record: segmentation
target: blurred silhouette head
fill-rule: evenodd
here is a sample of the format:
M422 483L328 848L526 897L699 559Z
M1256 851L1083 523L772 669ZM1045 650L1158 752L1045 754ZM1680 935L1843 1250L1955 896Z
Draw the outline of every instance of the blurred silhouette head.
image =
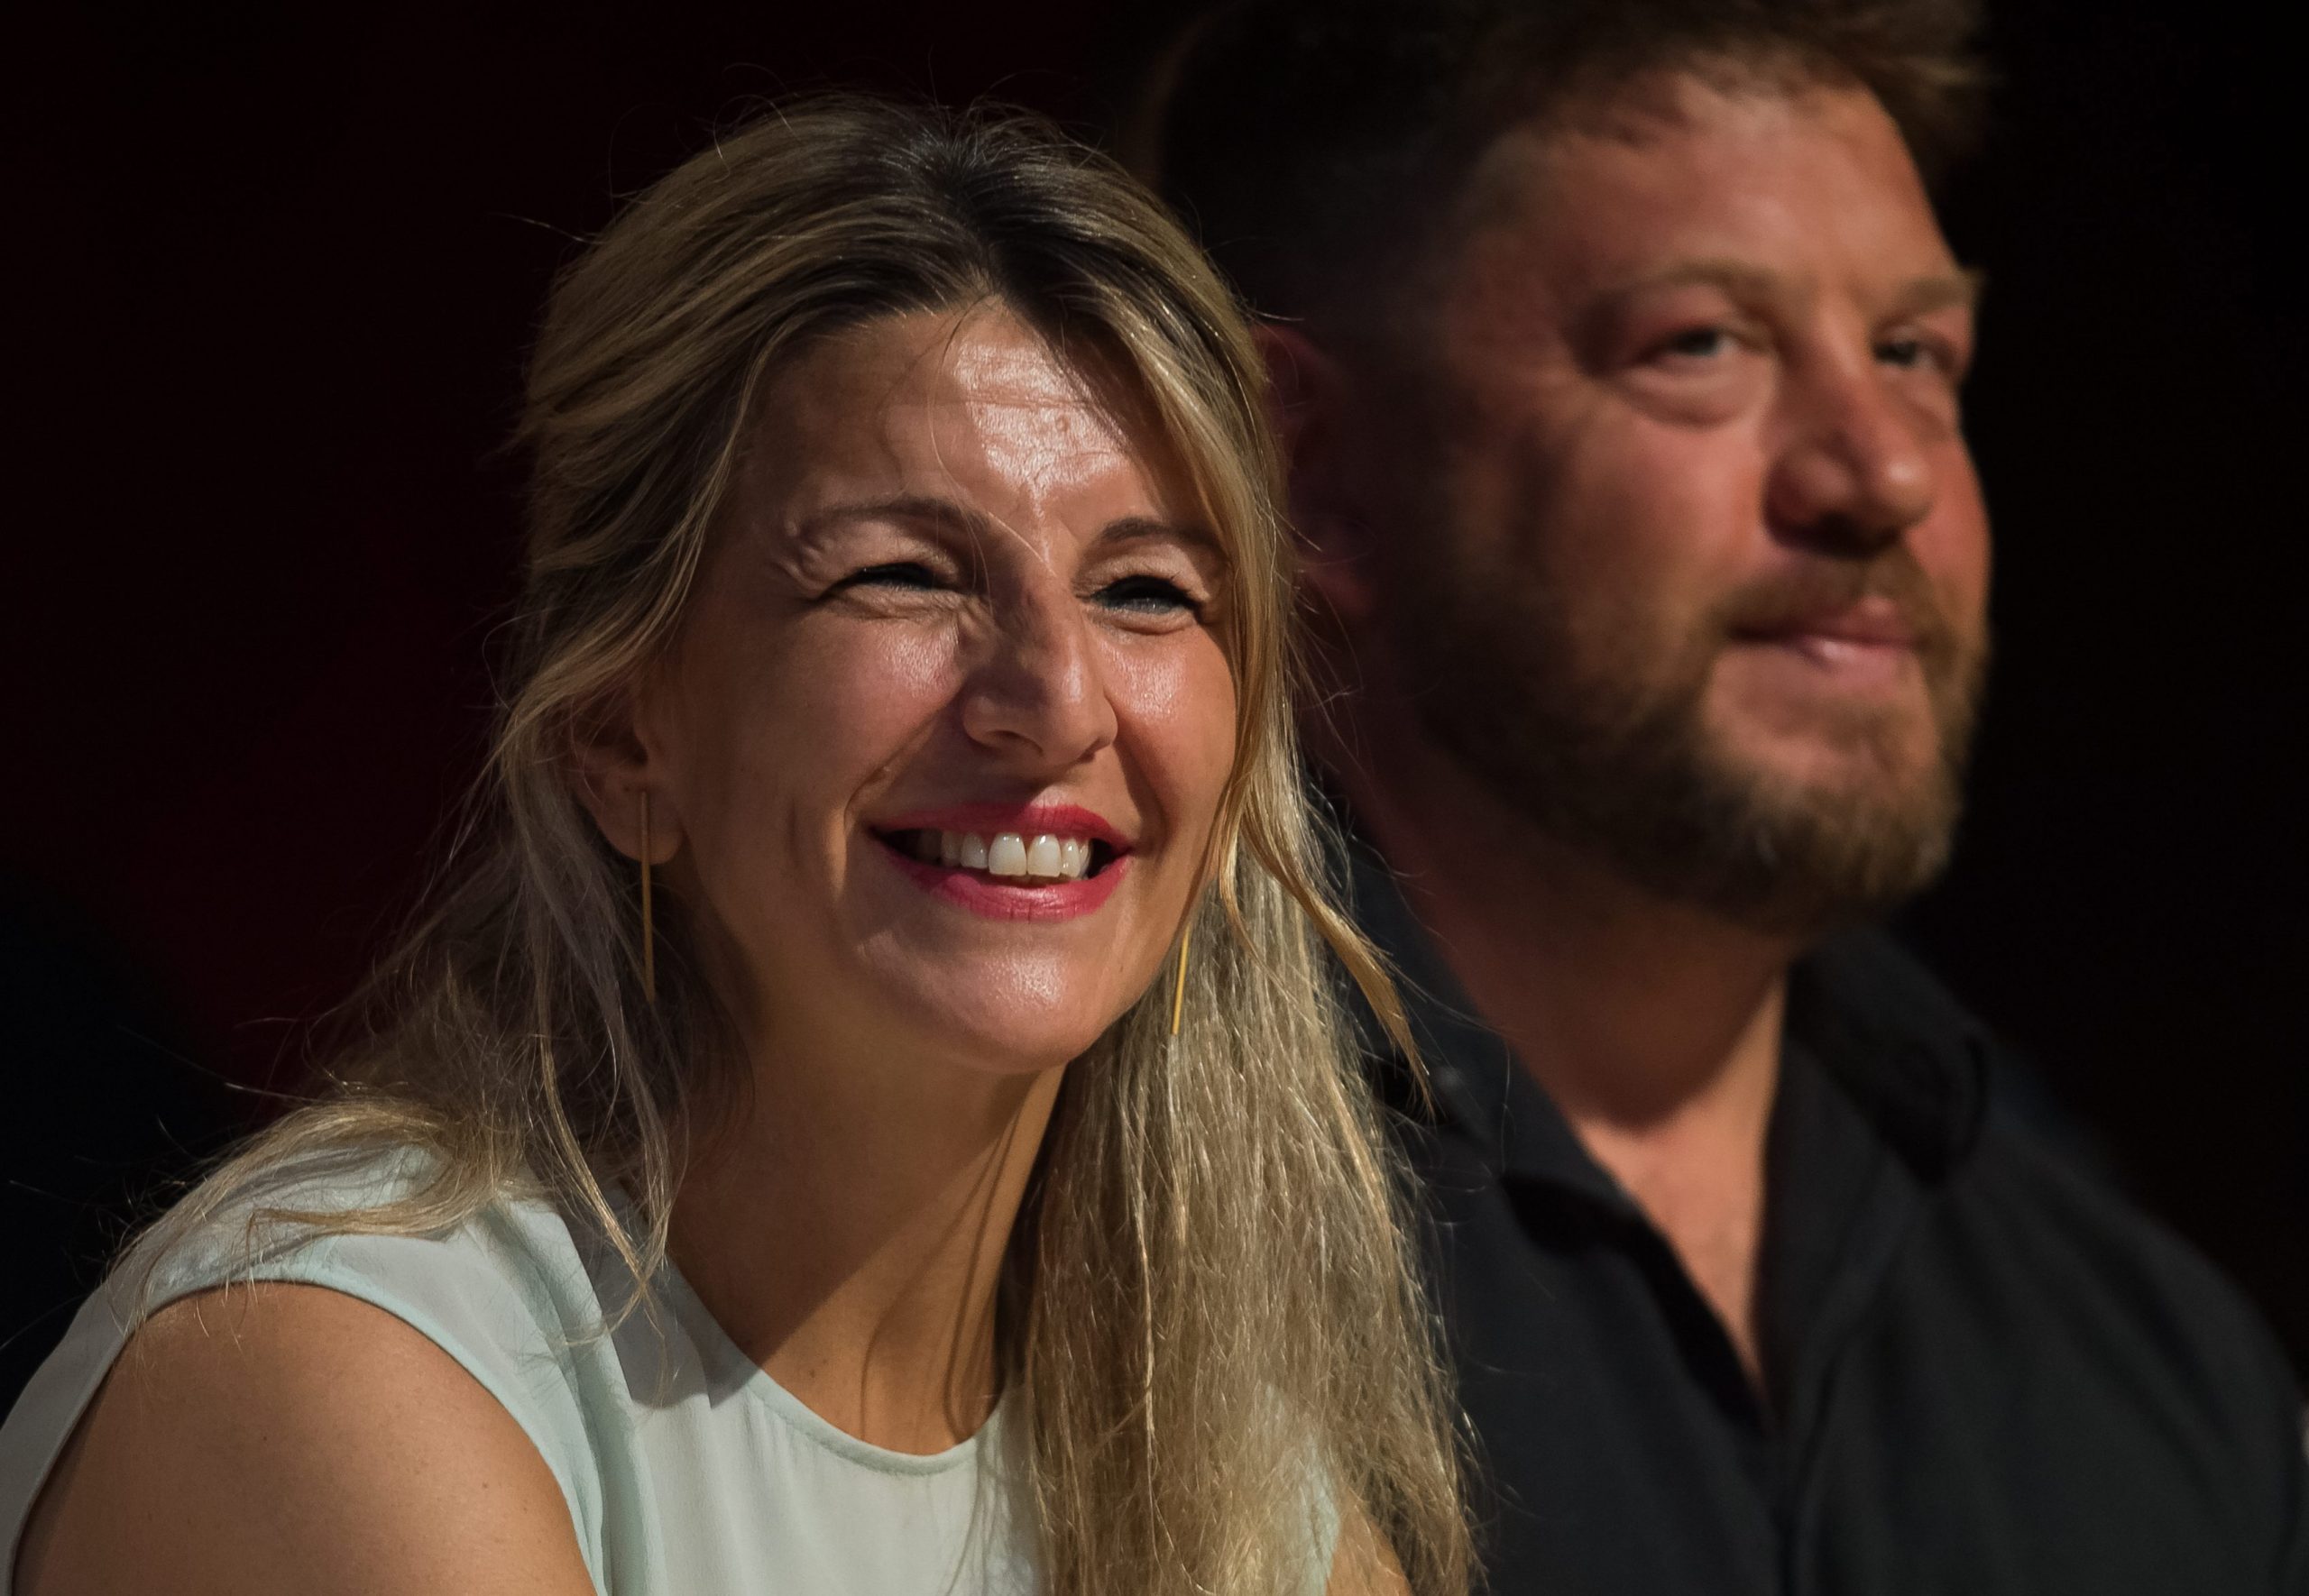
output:
M1340 775L1352 795L1408 766L1379 750L1406 737L1470 776L1489 817L1569 848L1652 893L1764 929L1803 933L1890 905L1929 880L1946 857L1985 654L1986 524L1956 406L1972 345L1974 285L1940 235L1924 179L1964 146L1977 74L1964 51L1971 8L1931 0L1388 5L1242 6L1200 30L1173 63L1146 159L1262 313L1292 457L1292 508L1347 700Z

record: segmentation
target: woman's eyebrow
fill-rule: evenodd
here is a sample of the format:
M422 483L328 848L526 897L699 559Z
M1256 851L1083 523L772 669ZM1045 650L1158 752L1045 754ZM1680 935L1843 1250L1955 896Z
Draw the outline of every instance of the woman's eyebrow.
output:
M1226 549L1215 534L1198 522L1175 522L1148 516L1126 516L1108 524L1092 541L1093 551L1115 545L1143 540L1162 540L1180 543L1216 562L1222 568L1228 564Z
M840 502L813 510L792 524L794 540L804 550L818 546L843 528L861 521L903 521L947 536L968 547L980 548L1002 528L983 512L965 504L931 495L897 494L879 498ZM1199 522L1180 522L1152 516L1131 515L1109 522L1092 539L1086 552L1094 554L1138 541L1162 541L1183 545L1197 560L1222 573L1232 565L1227 549L1215 533Z
M900 494L876 499L836 503L810 512L795 523L795 536L806 546L851 523L864 520L898 520L920 524L973 540L984 537L992 528L987 518L970 507L931 495Z

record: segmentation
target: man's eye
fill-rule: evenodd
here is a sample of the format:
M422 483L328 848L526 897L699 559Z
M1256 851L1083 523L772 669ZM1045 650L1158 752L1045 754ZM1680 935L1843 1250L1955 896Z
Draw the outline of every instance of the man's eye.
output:
M1730 332L1722 326L1710 326L1689 328L1676 334L1654 347L1655 356L1673 356L1690 359L1711 359L1729 352L1732 341Z
M1880 341L1875 347L1875 356L1881 362L1904 370L1931 368L1953 376L1961 376L1961 358L1955 350L1938 339L1927 336L1904 336Z
M1097 600L1106 607L1152 614L1182 610L1200 615L1201 606L1190 593L1168 579L1151 575L1136 575L1118 579L1098 591Z

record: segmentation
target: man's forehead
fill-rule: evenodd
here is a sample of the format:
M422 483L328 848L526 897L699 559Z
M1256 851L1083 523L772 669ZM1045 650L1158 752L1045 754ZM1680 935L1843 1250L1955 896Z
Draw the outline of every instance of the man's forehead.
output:
M1612 89L1592 92L1504 128L1475 155L1459 183L1450 209L1462 230L1520 222L1540 210L1583 205L1621 211L1643 192L1672 192L1686 204L1717 199L1736 205L1748 191L1835 166L1885 196L1930 212L1921 177L1890 113L1865 88L1832 83L1722 82L1688 72L1644 74ZM1586 218L1556 215L1557 223Z
M1952 294L1967 285L1943 241L1922 181L1892 120L1865 90L1832 85L1722 85L1686 73L1656 76L1506 129L1472 162L1444 230L1446 277L1500 269L1558 276L1559 288L1617 289L1640 278L1678 271L1725 271L1733 262L1762 271L1770 259L1842 247L1864 252L1900 277L1938 278Z

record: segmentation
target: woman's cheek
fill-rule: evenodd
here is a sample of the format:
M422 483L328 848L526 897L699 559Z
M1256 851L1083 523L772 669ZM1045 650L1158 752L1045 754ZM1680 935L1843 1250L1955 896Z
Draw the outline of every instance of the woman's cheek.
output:
M886 767L953 699L960 685L952 638L939 628L914 628L888 623L862 623L790 660L777 706L764 711L763 720L778 727L790 751L804 767L818 767L838 784L854 784Z
M1236 695L1232 674L1215 638L1199 630L1181 636L1178 646L1133 656L1122 672L1118 720L1136 728L1136 739L1144 748L1145 777L1159 795L1166 823L1191 842L1200 839L1215 813L1232 766L1236 736Z

